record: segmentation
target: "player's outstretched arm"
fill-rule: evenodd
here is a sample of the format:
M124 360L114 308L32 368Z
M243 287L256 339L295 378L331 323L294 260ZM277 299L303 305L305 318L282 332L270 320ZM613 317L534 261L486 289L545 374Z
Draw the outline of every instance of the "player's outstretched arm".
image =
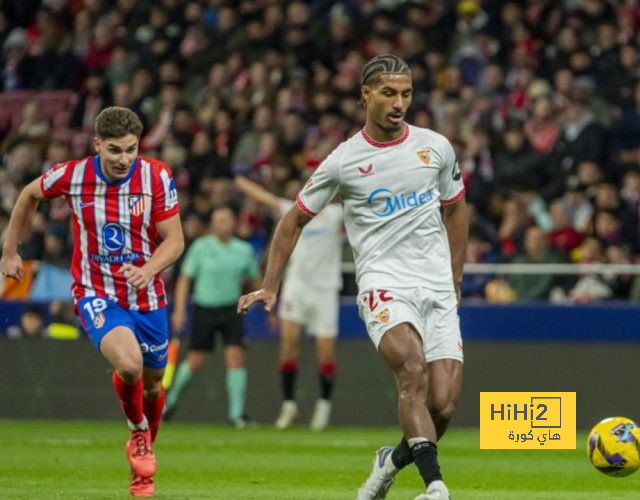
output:
M280 215L280 199L275 195L256 183L242 176L235 176L234 181L235 185L247 196L253 199L259 203L266 206L275 214L279 217Z
M444 206L444 223L446 228L451 254L453 278L457 298L459 304L461 297L461 287L469 226L469 217L468 210L464 196L454 203Z
M262 302L267 311L271 311L276 301L277 293L281 279L288 261L303 228L311 219L294 205L284 216L277 225L271 245L264 279L262 288L253 292L240 297L237 309L238 313L246 313L251 305L256 302Z
M17 248L24 228L29 226L30 222L39 202L44 198L41 188L41 176L26 186L19 195L12 211L2 251L2 257L0 260L0 275L7 276L22 281L23 277L22 261L17 252Z
M184 238L179 213L162 221L156 222L156 228L158 233L162 240L150 258L143 266L139 267L129 264L124 264L119 270L124 273L128 283L137 288L144 288L158 274L177 260L184 250Z

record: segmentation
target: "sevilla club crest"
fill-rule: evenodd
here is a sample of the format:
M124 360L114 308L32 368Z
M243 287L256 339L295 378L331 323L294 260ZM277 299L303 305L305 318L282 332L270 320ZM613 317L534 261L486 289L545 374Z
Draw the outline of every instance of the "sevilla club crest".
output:
M418 157L422 164L426 165L430 165L432 158L432 152L431 148L425 148L427 149L422 149L417 151L416 153Z

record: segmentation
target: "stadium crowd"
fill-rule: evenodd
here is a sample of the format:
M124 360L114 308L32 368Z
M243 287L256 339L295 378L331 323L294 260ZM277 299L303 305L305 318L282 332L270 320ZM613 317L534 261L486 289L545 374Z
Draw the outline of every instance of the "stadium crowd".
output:
M411 64L415 95L406 121L444 133L456 149L473 215L467 260L471 262L535 262L632 263L640 258L640 6L638 0L470 0L454 1L348 0L344 1L208 0L6 0L0 3L0 149L0 233L5 228L19 189L55 163L91 153L92 125L99 110L111 104L135 109L145 124L140 153L168 162L176 179L187 241L204 233L212 208L231 204L239 215L238 236L250 241L260 255L275 224L270 213L234 189L233 176L246 175L280 196L289 196L335 146L361 128L365 117L359 102L361 64L374 54L395 53ZM479 275L465 276L464 295L500 300L555 298L559 300L584 301L612 298L640 300L640 287L631 275L587 275L566 279L542 275L516 276L505 279ZM21 256L56 268L67 267L72 244L66 203L60 198L41 207Z

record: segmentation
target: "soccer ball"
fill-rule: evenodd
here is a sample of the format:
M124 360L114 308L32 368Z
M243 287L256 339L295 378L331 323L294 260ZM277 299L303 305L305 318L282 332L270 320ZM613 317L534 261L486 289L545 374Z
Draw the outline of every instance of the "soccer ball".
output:
M640 455L639 448L640 430L633 420L623 417L613 417L604 419L593 427L587 439L587 453L592 463L599 471L610 476L621 477L630 475L640 467Z

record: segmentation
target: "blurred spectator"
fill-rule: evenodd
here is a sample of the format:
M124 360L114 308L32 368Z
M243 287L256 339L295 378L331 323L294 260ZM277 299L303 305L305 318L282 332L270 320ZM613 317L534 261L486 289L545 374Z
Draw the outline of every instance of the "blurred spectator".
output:
M622 273L603 273L603 277L606 282L612 291L612 298L625 300L629 299L634 276ZM607 263L625 265L631 264L631 255L628 247L621 245L608 245L605 249L605 259Z
M533 226L526 230L524 241L524 252L515 256L512 262L522 264L544 264L561 263L566 261L558 251L549 246L547 236L539 227ZM517 298L521 300L540 299L547 299L549 295L554 287L560 285L560 281L557 275L549 274L518 274L509 276L508 281L510 285L516 293Z
M537 153L548 154L554 149L559 133L559 128L553 112L553 104L549 95L545 93L534 98L532 102L532 112L531 116L524 125L524 133L531 146Z
M73 128L92 131L94 126L95 120L99 112L106 107L111 106L111 91L107 85L107 81L101 69L93 69L86 78L83 89L80 93L70 119L69 125Z
M572 90L572 95L563 116L563 128L556 148L559 171L566 175L575 173L578 165L584 161L591 161L599 164L605 160L606 148L606 135L601 125L597 123L595 115L589 109L588 104L593 90L592 83L585 81L574 83Z
M496 155L494 166L495 170L495 186L497 193L504 197L508 196L514 191L536 190L540 184L541 171L548 160L540 154L534 151L525 139L522 122L512 121L507 124L504 134L504 149Z
M582 243L584 235L572 226L569 208L563 200L557 199L550 206L550 213L552 221L552 228L549 234L549 240L551 245L566 254L568 254Z
M601 275L596 273L589 273L580 277L577 282L571 289L568 295L570 300L573 302L581 303L605 299L611 297L613 293L610 287ZM602 245L601 241L593 237L587 237L578 250L580 263L585 263L594 264L603 263L604 258Z
M69 302L67 296L66 300L54 301L50 302L49 310L51 322L47 327L47 336L52 339L63 340L74 340L80 338L80 331L76 324L76 318L74 312L74 307L73 303Z
M39 305L31 304L27 304L24 308L19 320L19 324L11 326L7 330L7 337L11 339L26 338L32 339L39 338L43 338L47 337L47 332L44 320L44 315Z
M36 29L39 34L32 47L33 65L29 87L36 89L77 89L83 69L81 61L73 54L72 37L65 25L61 16L47 9L40 9L36 15Z
M4 40L2 57L0 60L3 70L2 84L2 90L7 91L12 91L26 88L30 82L32 67L32 62L27 53L27 44L26 33L23 28L15 27Z
M260 140L262 134L270 129L273 123L272 113L270 108L265 105L260 105L255 110L252 118L251 127L243 133L239 137L231 158L232 171L236 174L246 173L253 163L259 148Z
M13 134L7 140L8 143L7 150L23 142L33 145L40 154L43 154L47 145L50 135L50 124L44 115L41 103L35 100L28 101L22 110L20 122Z
M495 263L499 261L499 257L494 251L490 242L487 237L482 231L471 228L466 251L466 263ZM462 297L471 297L480 298L484 297L486 284L491 280L491 274L464 274L461 289Z

